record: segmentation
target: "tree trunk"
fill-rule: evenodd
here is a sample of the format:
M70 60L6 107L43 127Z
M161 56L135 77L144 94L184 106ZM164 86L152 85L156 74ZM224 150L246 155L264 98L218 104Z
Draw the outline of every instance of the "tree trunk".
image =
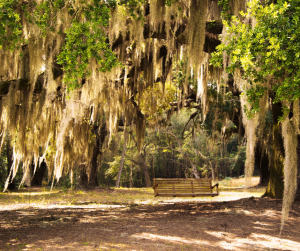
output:
M187 178L187 172L188 168L187 164L187 160L185 158L185 171L184 169L185 178Z
M278 122L279 117L282 116L282 107L280 103L272 104L273 116L273 136L272 153L270 171L270 178L267 190L265 196L283 199L284 184L283 180L284 160L284 150L283 141L281 133L281 126Z
M258 167L260 171L260 180L259 185L263 186L267 186L269 182L270 176L269 163L269 159L266 153L265 153L260 145L260 141L259 143L258 141L257 146L255 149L255 162Z
M149 174L147 165L142 165L143 171L144 171L145 179L146 187L151 187L151 182Z
M133 181L132 172L133 166L131 162L130 173L130 188L134 187L133 186Z
M96 140L95 145L93 151L93 155L91 160L90 165L89 173L87 175L87 170L85 165L82 165L81 170L79 181L79 186L81 186L85 188L92 188L96 186L98 186L98 158L101 153L102 146L104 141L107 134L107 130L106 125L107 124L103 123L100 129L100 131L98 126L94 126L93 131L96 136Z
M31 181L31 186L41 186L42 184L43 179L47 168L47 164L43 161L40 166L36 171ZM34 169L34 166L33 167Z
M262 156L260 159L260 180L259 185L263 186L267 186L269 182L270 178L269 161L269 159L266 153L262 153L261 152Z
M151 187L151 183L148 169L148 165L147 167L145 160L146 162L145 154L143 155L144 154L140 154L140 164L144 172L146 187Z
M23 166L23 183L24 187L30 187L31 185L32 176L33 172L33 164L31 163L28 167L28 169L25 169L27 168Z
M98 180L98 158L101 153L102 146L106 136L107 136L107 132L106 123L103 123L100 129L100 131L98 126L94 126L93 130L95 135L96 135L96 142L93 151L93 156L91 162L91 167L90 172L88 176L89 177L88 186L91 188L99 185Z
M120 180L123 167L124 163L125 151L126 151L127 137L127 131L125 127L124 131L125 129L124 134L124 143L122 153L120 165L118 174L116 183L116 187L119 188L120 186Z
M212 176L212 180L215 180L215 176L213 164L212 164L210 160L209 163L211 167Z
M195 178L200 179L200 176L199 176L196 164L194 164L191 160L190 163L192 166L193 176L194 174Z
M98 186L98 166L97 162L99 154L101 147L100 149L99 141L97 140L93 150L93 154L90 165L90 169L88 177L88 187L91 188L97 186Z
M298 156L297 163L297 189L295 197L295 201L300 201L300 136L298 136L297 139L298 140L297 145L297 158Z
M86 166L83 164L81 164L80 167L80 174L78 182L78 184L80 188L84 188L87 189L88 187L88 176L86 172Z
M10 144L10 139L8 136L7 141L6 147L7 159L7 175L10 175L11 170L13 163L13 150ZM9 183L7 188L10 190L14 190L15 188L15 184L14 180L11 180Z
M172 150L172 157L173 161L172 170L172 176L170 177L174 178L178 178L176 176L175 166L175 162L174 159L175 161L174 154L174 150Z

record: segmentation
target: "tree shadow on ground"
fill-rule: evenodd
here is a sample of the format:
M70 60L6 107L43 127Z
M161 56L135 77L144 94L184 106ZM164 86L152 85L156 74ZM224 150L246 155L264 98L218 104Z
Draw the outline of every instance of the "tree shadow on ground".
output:
M299 216L300 202L294 202L290 217L285 226L283 234L279 236L281 208L281 201L267 198L248 198L235 201L225 202L191 202L165 203L153 205L143 205L129 204L120 206L114 205L75 205L63 208L43 209L28 208L28 209L0 211L1 226L0 235L0 250L146 250L267 250L300 250L300 221Z

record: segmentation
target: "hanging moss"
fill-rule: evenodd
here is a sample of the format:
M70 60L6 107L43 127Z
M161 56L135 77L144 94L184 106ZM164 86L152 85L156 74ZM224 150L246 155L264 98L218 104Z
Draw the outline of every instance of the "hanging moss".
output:
M20 161L26 174L33 160L35 167L44 159L49 169L48 174L60 178L65 170L72 170L81 165L89 173L96 137L94 126L100 128L104 123L110 133L101 136L106 138L103 142L108 145L112 137L118 130L119 117L124 116L129 124L135 124L138 146L142 146L146 124L146 118L141 109L141 97L157 82L161 82L162 93L164 92L166 79L171 79L170 72L173 57L181 50L189 51L188 72L192 70L197 74L199 90L198 95L205 111L207 111L206 87L209 75L208 64L208 55L203 52L205 37L206 20L219 17L219 12L210 1L203 0L191 1L178 1L167 6L163 0L150 1L150 14L146 11L147 4L143 5L143 1L137 1L138 11L132 11L133 7L121 2L117 5L99 5L100 1L51 1L40 0L37 5L27 3L26 12L19 21L22 26L22 37L28 42L14 51L0 50L0 60L2 64L0 71L0 92L2 96L0 126L2 131L8 130L14 146L14 164L11 177L15 175ZM158 99L154 96L150 104L152 113L158 109ZM89 36L97 28L99 24L102 37L99 42L97 36ZM69 79L75 82L76 89L68 93ZM97 46L101 39L102 51ZM187 47L182 46L182 41L187 41ZM122 61L123 65L117 64L117 58ZM96 15L101 12L106 19ZM49 18L42 19L46 12ZM148 36L144 28L148 25ZM190 87L185 85L186 94ZM207 10L211 10L211 15L207 15ZM180 91L179 100L183 97ZM31 15L32 21L27 22ZM80 47L82 51L75 51ZM39 148L43 149L41 154Z
M246 186L250 186L251 184L251 177L253 173L254 169L255 161L255 149L257 141L257 137L259 136L258 129L259 125L262 129L265 118L263 112L254 114L252 117L248 117L246 112L250 105L245 95L242 96L241 97L241 106L245 109L241 110L243 111L243 123L245 128L245 132L247 139L246 161L245 164L245 172ZM264 111L265 109L266 104L263 102L268 100L268 99L264 97L261 101L262 110ZM247 82L240 80L242 83L242 88L247 89Z

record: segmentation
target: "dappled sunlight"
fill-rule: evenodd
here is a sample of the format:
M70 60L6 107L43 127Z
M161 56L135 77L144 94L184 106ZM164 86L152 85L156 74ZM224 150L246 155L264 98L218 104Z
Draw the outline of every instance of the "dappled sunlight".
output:
M128 245L122 244L106 243L102 243L98 246L96 247L101 249L99 250L114 250L111 248L124 249L125 249L129 247Z
M277 212L274 210L266 210L260 214L266 216L270 217L274 217L278 216L278 212Z
M245 250L250 248L263 249L289 250L297 251L300 250L300 242L291 241L286 239L263 234L251 233L248 238L241 238L236 235L227 232L205 231L206 233L218 238L223 239L216 244L221 248L229 250Z
M152 205L150 204L154 205L159 203L159 201L155 200L154 201L151 197L151 199L143 199L145 200L141 199L135 199L133 202L133 203L141 205Z
M251 188L251 192L246 189L229 190L214 198L155 198L149 189L133 189L120 189L100 189L88 191L62 191L53 195L31 197L27 196L9 196L9 194L1 194L0 198L1 208L0 213L1 233L6 233L0 237L0 246L9 245L13 250L19 245L23 245L23 250L31 250L33 246L47 250L154 250L262 250L266 249L287 250L300 250L298 233L300 224L298 214L300 204L295 203L283 236L278 236L279 232L282 201L268 198L256 198L255 193L261 193L261 188ZM251 194L250 199L244 196ZM232 200L237 197L241 199Z
M209 245L209 242L207 241L195 239L179 237L177 236L169 236L161 235L146 233L139 233L141 234L135 234L130 236L134 238L144 239L148 239L154 241L158 240L162 240L168 242L182 243L189 244L204 245L202 244Z
M265 247L278 248L283 245L282 249L296 250L300 250L300 242L297 242L293 241L283 238L276 237L268 235L262 234L253 233L252 235L251 233L251 238L255 241L259 241L259 242L264 244Z
M262 222L257 221L255 222L254 223L254 224L262 226L271 226L273 225L268 223Z
M231 209L233 208L225 208L217 211L219 212L223 212L228 214L237 215L255 215L255 212L252 212L248 210L235 208Z

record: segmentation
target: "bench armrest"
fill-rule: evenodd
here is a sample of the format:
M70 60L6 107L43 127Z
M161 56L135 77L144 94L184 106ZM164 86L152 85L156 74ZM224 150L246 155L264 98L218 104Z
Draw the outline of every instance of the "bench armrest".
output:
M213 190L214 187L218 187L219 184L217 182L215 185L211 187Z
M210 188L212 189L216 187L217 187L217 193L219 193L219 187L218 189L219 184L217 182L215 185Z

